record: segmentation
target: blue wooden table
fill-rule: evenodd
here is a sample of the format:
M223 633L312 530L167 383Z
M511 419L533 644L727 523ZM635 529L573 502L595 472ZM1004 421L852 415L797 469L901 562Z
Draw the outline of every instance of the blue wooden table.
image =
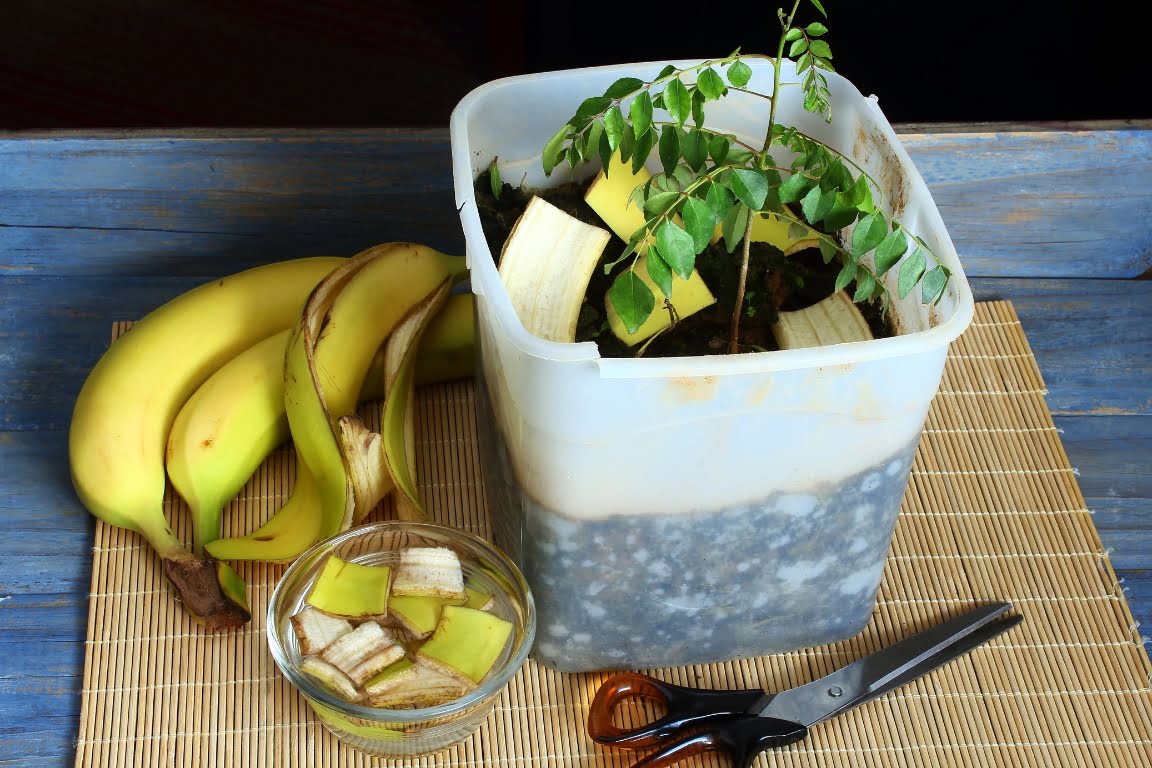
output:
M453 201L446 130L0 135L0 557L0 766L71 766L78 725L94 522L72 494L65 443L72 403L89 368L107 345L113 320L134 319L199 282L272 260L317 254L350 255L375 242L412 239L446 251L462 252L463 241ZM901 136L933 192L979 299L1008 299L1014 303L1049 389L1048 404L1136 618L1152 625L1152 279L1152 124L1113 123L1051 126L903 126Z

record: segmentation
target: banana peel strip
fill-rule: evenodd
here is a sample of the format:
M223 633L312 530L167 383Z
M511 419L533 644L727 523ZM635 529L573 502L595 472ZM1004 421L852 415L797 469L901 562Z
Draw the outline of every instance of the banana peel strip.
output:
M321 535L326 536L346 529L375 506L391 488L392 476L387 447L394 421L385 422L383 435L377 435L366 428L355 415L335 414L330 410L322 382L322 373L316 365L316 347L322 340L329 314L340 293L369 260L354 258L349 264L336 270L318 286L304 307L300 325L289 344L286 361L286 401L291 429L298 456L308 468L317 484L321 501ZM415 305L405 318L418 314L421 331L446 298L455 276L449 276ZM404 356L410 367L414 365L420 334L415 332L404 349ZM406 460L406 452L392 451L397 460ZM393 339L400 330L399 326L392 329L388 339ZM409 485L401 491L411 497L413 487Z
M397 513L401 520L430 520L416 483L414 424L414 398L416 366L421 339L429 326L449 297L452 281L446 280L422 302L413 309L397 327L389 338L385 352L385 397L381 415L381 431L385 462L384 466L402 497L397 499Z

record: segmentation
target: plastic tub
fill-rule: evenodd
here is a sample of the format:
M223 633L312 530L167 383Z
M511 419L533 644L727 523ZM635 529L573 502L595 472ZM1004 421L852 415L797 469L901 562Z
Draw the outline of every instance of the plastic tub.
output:
M665 61L557 72L494 81L471 92L457 105L451 120L454 183L476 299L480 362L478 374L483 473L499 542L522 568L536 597L539 621L534 659L564 672L702 663L779 652L846 639L861 630L870 618L914 452L951 343L972 320L973 296L930 193L873 98L865 98L846 80L829 72L834 122L802 111L799 87L784 88L779 117L849 155L882 185L886 209L922 238L953 274L945 294L935 307L921 305L917 293L892 305L900 336L821 348L722 356L651 359L602 359L593 343L559 344L528 334L508 301L472 200L474 179L497 156L503 177L536 189L569 180L564 167L547 180L540 166L541 149L581 102L624 75L652 79ZM736 95L709 104L709 124L757 140L767 122L767 102ZM752 90L771 89L771 62L755 61ZM788 63L783 79L796 78Z

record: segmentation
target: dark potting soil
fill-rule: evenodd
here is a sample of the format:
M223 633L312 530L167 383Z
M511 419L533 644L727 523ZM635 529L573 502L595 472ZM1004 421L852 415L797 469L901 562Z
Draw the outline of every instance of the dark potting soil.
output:
M785 257L779 249L765 243L753 243L740 333L741 351L768 351L779 349L770 330L780 311L794 311L808 307L831 294L841 265L835 260L826 265L818 249L812 248ZM645 357L691 356L727 353L732 310L735 304L741 255L740 248L729 254L721 242L709 247L697 257L696 268L717 300L715 304L679 321L675 328L661 335L644 349ZM584 200L585 183L574 183L543 190L529 190L504 183L499 198L493 194L486 174L481 174L474 186L478 211L489 248L498 262L504 243L534 193L584 222L604 229L603 222ZM608 275L601 268L595 269L582 305L575 341L596 341L602 357L632 357L638 348L625 346L609 331L605 309L605 296L618 270ZM877 301L858 305L877 339L894 334ZM614 261L627 245L614 233L604 251L605 262ZM852 283L847 288L850 295L855 287Z

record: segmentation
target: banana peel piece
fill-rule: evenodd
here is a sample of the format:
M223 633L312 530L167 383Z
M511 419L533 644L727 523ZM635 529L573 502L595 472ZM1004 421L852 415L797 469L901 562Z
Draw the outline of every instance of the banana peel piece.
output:
M779 313L779 320L772 327L772 332L781 350L813 347L874 339L873 334L859 309L845 291L839 291L813 305L801 310Z
M301 653L305 655L317 655L342 636L353 631L353 626L347 619L331 615L307 604L303 609L290 617L290 623L297 638Z
M416 457L415 452L414 403L415 376L421 338L449 296L450 282L446 280L404 319L389 338L385 352L386 394L381 413L381 430L385 467L395 488L402 495L397 498L397 513L401 520L430 520L416 483Z
M493 667L503 651L513 630L512 623L491 613L466 607L449 605L444 607L440 621L432 635L416 652L416 663L430 667L457 680L470 688L479 684Z
M405 667L400 669L401 679L392 685L386 685L376 693L370 695L366 703L371 706L391 709L417 707L431 707L459 698L464 695L473 687L465 684L453 677L420 663L414 663L409 672ZM376 687L381 688L379 682Z
M584 223L539 197L533 196L506 241L500 258L499 273L518 318L530 333L548 341L573 342L582 301L592 274L611 236L607 230Z
M342 416L337 422L341 452L345 458L352 498L352 522L359 522L387 492L396 489L401 495L396 501L397 516L403 520L429 520L416 481L414 415L415 372L422 335L449 296L452 280L447 279L415 306L392 331L384 348L384 401L381 411L381 433L372 433L355 414Z

